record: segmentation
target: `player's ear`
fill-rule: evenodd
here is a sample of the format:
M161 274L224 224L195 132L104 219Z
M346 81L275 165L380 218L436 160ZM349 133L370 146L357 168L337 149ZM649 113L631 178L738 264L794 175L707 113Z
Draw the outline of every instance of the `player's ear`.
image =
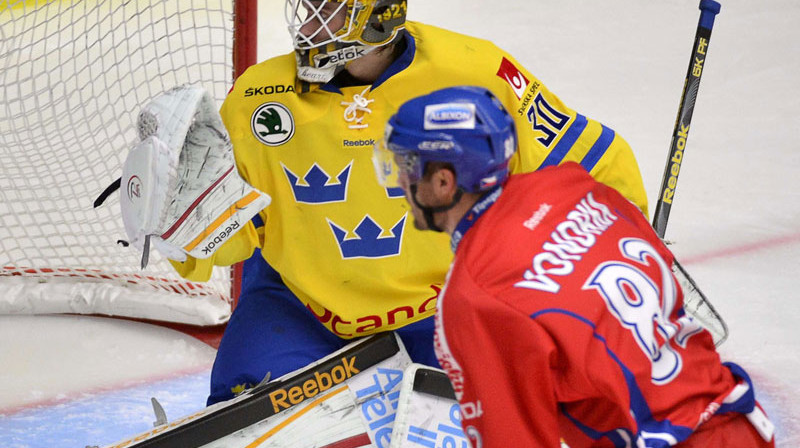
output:
M436 167L432 180L433 187L437 197L447 200L454 197L458 189L456 175L452 167L447 164L443 164Z

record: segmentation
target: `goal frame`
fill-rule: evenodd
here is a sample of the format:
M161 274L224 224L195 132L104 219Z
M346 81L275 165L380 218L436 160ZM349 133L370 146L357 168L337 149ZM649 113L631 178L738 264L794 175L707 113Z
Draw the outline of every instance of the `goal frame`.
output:
M258 0L223 0L190 4L189 0L170 2L136 0L122 4L104 0L77 0L65 3L10 0L0 17L0 70L7 86L0 100L0 116L6 117L2 132L18 132L20 136L0 140L0 150L9 165L0 170L0 187L11 193L0 196L1 236L9 241L0 250L0 314L91 314L198 327L224 326L237 302L241 281L241 263L230 269L228 290L182 279L165 262L156 270L138 271L133 263L122 265L107 263L108 253L115 257L114 240L125 237L115 204L106 204L103 213L82 215L63 229L51 216L84 213L98 191L96 183L109 182L120 175L114 165L132 141L130 125L122 124L110 130L96 126L112 122L117 115L104 116L110 98L112 107L125 115L124 124L155 94L183 82L212 82L219 102L246 68L257 62L258 38ZM146 78L164 76L148 84L144 96L138 92L116 104L106 84L124 94L140 88L141 67L151 62L134 41L161 57L170 58L164 72L154 70L155 65L147 65ZM60 153L48 145L48 127L56 118L63 122L53 128L70 136L53 144L69 148L75 139L88 141L75 163L71 152ZM77 209L71 204L65 209L48 205L62 201L54 189L63 189L81 203ZM174 31L180 42L164 48L142 38L171 39ZM105 231L114 226L109 236L82 239L81 234L90 235L99 226ZM109 153L114 154L109 163L88 166L84 160L91 162ZM92 180L73 194L70 185L78 178ZM51 172L50 160L59 158L70 163ZM75 114L86 114L86 121L71 127ZM89 256L102 250L101 258L84 263ZM29 137L30 129L43 129L40 134ZM27 228L41 226L41 231L27 233ZM101 248L84 242L101 240ZM118 252L133 250L118 245ZM105 78L106 71L120 73ZM205 316L191 316L194 309ZM86 82L96 84L83 91ZM15 160L31 160L15 166ZM181 53L186 35L186 53ZM168 297L182 297L173 303ZM168 24L179 23L173 31ZM86 153L96 147L97 154ZM19 234L20 244L13 243Z

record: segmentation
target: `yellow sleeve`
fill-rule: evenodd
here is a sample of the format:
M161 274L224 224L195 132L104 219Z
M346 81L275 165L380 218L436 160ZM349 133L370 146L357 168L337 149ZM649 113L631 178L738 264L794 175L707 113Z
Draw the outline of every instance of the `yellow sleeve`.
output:
M519 139L519 149L510 162L511 173L532 172L546 167L571 161L581 164L596 180L614 188L636 205L648 217L647 198L637 161L629 144L611 128L570 108L538 79L508 54L499 49L501 59L495 82L500 81L496 93L515 120Z
M590 172L595 179L614 188L639 208L649 221L648 200L639 168L632 149L626 141L617 134L615 140L611 147Z

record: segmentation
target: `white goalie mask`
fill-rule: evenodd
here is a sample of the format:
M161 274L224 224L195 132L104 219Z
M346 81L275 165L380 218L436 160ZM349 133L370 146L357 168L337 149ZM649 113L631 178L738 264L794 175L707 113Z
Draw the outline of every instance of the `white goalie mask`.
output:
M292 37L297 59L297 74L299 79L313 83L326 83L344 69L351 62L378 48L394 42L400 36L406 20L406 0L286 0L285 13L289 31Z

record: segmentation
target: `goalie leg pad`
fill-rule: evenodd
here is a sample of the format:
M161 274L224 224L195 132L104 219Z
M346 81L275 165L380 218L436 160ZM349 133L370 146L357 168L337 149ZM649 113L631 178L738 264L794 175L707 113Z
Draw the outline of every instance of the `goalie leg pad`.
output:
M462 428L462 411L446 373L442 370L418 364L411 364L406 368L397 408L397 417L392 431L390 448L416 448L420 446L469 446L469 441ZM471 408L471 412L483 412L478 409Z

